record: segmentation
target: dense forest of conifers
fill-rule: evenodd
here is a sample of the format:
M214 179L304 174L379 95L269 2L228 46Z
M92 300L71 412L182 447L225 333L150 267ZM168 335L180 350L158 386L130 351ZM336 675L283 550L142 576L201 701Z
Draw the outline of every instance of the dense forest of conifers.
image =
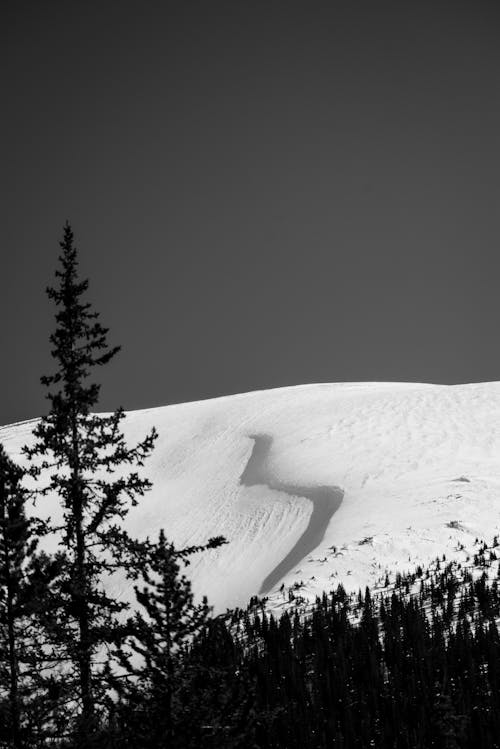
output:
M439 559L427 569L386 578L384 589L348 595L341 586L310 604L300 597L299 584L279 617L265 600L252 599L248 608L214 617L206 600L195 602L183 568L193 555L227 543L223 537L209 538L204 546L176 549L168 540L168 530L159 529L158 539L137 540L127 533L121 521L151 486L140 471L156 443L154 430L135 446L126 444L121 428L123 409L102 417L95 414L100 391L94 373L119 351L107 345L107 331L84 298L88 283L78 279L78 260L71 227L65 226L55 286L47 291L56 308L55 329L50 338L55 370L41 381L48 388L49 412L36 423L32 439L17 462L0 446L0 747L7 749L193 749L371 747L383 749L425 749L429 747L485 749L500 746L500 657L497 537L488 546L476 538L475 553L460 563ZM135 608L103 586L104 578L119 571L135 586ZM48 495L59 500L59 521L36 515Z
M257 598L246 611L235 611L209 622L186 654L184 665L179 671L174 724L170 744L161 744L160 736L145 732L141 746L212 747L387 747L408 748L449 747L492 748L500 746L500 640L497 623L500 613L500 601L494 552L483 546L472 566L439 563L430 570L397 576L397 582L373 598L368 588L364 594L347 595L342 586L316 600L306 611L289 609L276 619ZM149 712L152 703L146 699L135 717L136 725L160 725L162 712ZM138 745L136 736L126 746Z
M263 712L255 727L255 746L270 747L446 747L500 747L500 641L497 623L500 613L500 598L497 579L488 577L497 570L488 558L474 567L474 574L451 563L434 570L398 577L397 583L373 598L368 589L357 596L347 596L342 587L316 601L305 617L287 611L277 620L265 613L265 608L241 614L237 626L244 635L240 640L238 669L254 678L257 713Z

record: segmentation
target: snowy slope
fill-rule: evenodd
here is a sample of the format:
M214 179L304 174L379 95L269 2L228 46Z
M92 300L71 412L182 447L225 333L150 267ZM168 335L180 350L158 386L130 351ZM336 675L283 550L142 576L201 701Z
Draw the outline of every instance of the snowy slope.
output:
M155 535L161 526L179 546L202 542L210 536L224 534L230 543L215 552L198 555L188 570L198 593L206 593L217 611L246 603L251 595L268 592L276 602L284 598L279 589L303 580L302 595L311 596L342 581L348 589L375 583L389 570L403 571L443 554L452 559L459 543L471 548L476 536L489 539L500 530L500 382L454 386L384 383L320 384L270 390L128 413L125 425L128 440L137 441L154 425L161 435L146 471L155 487L129 515L127 525L136 535ZM29 440L34 421L0 428L0 440L14 457Z

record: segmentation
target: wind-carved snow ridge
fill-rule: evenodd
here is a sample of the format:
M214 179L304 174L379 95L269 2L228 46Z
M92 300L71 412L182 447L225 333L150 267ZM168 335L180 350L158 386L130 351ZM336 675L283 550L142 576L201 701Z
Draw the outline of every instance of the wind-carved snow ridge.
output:
M254 442L253 450L246 466L240 478L240 483L245 486L265 485L272 490L286 493L291 496L299 496L304 497L311 501L313 506L308 525L291 550L263 581L259 593L264 594L269 591L313 550L320 544L324 537L331 518L340 506L344 493L340 488L331 486L304 487L296 484L285 483L277 479L268 470L267 461L274 439L268 434L248 435Z
M477 552L476 537L488 541L500 533L500 382L448 386L411 383L324 383L248 393L127 413L123 426L128 445L136 444L154 425L159 433L158 443L144 470L154 487L128 514L124 526L135 538L155 538L162 527L178 548L204 543L211 536L224 535L230 542L215 551L198 555L186 571L198 599L206 595L217 614L229 608L245 607L249 599L263 589L278 613L289 597L277 590L283 581L288 590L299 584L301 597L311 600L341 583L348 592L383 586L386 577L429 565L438 556L464 563ZM0 428L0 441L13 459L23 463L23 445L31 444L33 420ZM48 496L37 502L36 513L59 518L60 507L56 497ZM120 588L134 605L133 585L124 579Z

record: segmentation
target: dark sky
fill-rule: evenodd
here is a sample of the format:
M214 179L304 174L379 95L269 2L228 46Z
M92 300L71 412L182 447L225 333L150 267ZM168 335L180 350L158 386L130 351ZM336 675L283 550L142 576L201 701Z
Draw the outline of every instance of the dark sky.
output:
M171 2L15 1L3 8L1 28L3 114L1 128L1 312L0 424L31 417L47 408L38 376L51 370L48 339L54 315L43 289L53 279L63 222L70 219L81 254L81 273L90 278L90 298L123 351L103 373L102 409L146 407L255 389L318 381L391 380L449 383L500 379L500 6L497 0L382 2L292 0Z

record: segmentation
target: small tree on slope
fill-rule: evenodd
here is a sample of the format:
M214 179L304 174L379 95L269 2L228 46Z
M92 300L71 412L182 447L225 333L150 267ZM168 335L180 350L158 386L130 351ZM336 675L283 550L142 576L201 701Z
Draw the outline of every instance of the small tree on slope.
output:
M136 469L126 474L127 466L138 469L153 448L156 435L154 428L137 446L129 447L120 428L125 412L120 408L110 415L100 416L92 412L99 400L100 385L90 379L96 369L108 363L120 348L107 346L107 330L99 322L98 315L83 298L88 286L88 280L79 280L77 252L71 227L66 223L61 244L60 267L56 272L57 288L48 288L47 293L56 306L56 328L50 339L56 364L56 372L40 379L49 389L50 413L41 419L34 431L35 444L25 451L32 460L36 459L36 471L48 477L40 493L54 493L59 497L63 512L62 525L51 529L60 533L60 543L65 562L61 580L54 633L60 648L60 660L68 664L67 680L74 679L76 699L76 746L89 747L96 743L99 708L104 699L102 651L104 644L110 640L117 616L126 606L104 590L102 578L120 569L129 569L130 539L121 525L131 505L150 488L150 482L140 476Z
M124 671L114 681L119 700L116 706L122 731L119 746L140 749L153 749L160 746L184 748L190 746L187 735L194 732L194 724L200 716L188 710L194 694L185 699L186 681L193 685L192 660L189 656L193 645L211 622L210 608L205 597L200 603L195 603L190 582L180 570L182 562L189 564L187 558L196 552L218 547L226 542L223 537L210 538L206 545L176 551L161 529L157 544L149 544L141 575L145 586L135 587L136 597L142 610L128 620L126 641L118 648L117 656ZM196 668L198 674L203 666L199 661ZM205 680L208 674L207 668L204 674ZM186 721L190 724L186 733Z

